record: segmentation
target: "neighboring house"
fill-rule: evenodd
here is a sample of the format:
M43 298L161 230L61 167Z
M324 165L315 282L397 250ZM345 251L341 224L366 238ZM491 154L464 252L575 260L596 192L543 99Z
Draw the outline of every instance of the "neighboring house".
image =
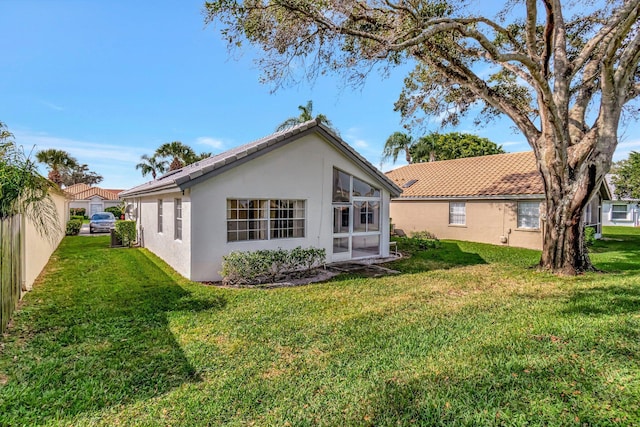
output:
M608 173L605 177L612 194L611 200L603 202L603 225L622 226L640 226L640 200L637 200L625 198L619 198L615 193L615 186L612 181L613 175Z
M387 176L404 190L400 197L392 199L390 211L394 227L408 233L427 230L442 239L463 240L536 249L542 249L544 220L541 215L541 206L544 202L544 192L542 179L537 169L534 152L523 152L423 163L411 164L388 172ZM597 237L601 236L601 199L611 199L608 189L604 183L599 192L591 201L585 211L585 225L595 227Z
M233 251L304 247L325 248L328 262L389 256L389 200L400 195L400 189L327 127L314 120L305 123L168 173L156 180L120 193L127 205L126 211L129 218L137 220L141 244L164 260L183 276L196 281L220 280L222 257Z
M70 209L77 208L85 208L87 217L99 212L103 212L106 208L120 206L119 194L122 190L103 189L99 187L91 186L84 184L75 184L64 189L71 199L69 206Z

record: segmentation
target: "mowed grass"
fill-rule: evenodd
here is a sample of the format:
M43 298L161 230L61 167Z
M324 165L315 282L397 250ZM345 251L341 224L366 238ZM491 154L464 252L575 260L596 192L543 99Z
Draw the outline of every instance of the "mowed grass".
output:
M391 265L403 274L381 278L340 277L323 284L269 290L210 288L181 278L145 249L108 249L108 237L66 237L33 292L28 293L8 333L0 340L0 425L256 425L260 426L535 425L640 425L640 229L609 228L606 237L592 248L594 262L606 272L566 278L535 271L539 252L463 242L442 242L442 248L419 253Z

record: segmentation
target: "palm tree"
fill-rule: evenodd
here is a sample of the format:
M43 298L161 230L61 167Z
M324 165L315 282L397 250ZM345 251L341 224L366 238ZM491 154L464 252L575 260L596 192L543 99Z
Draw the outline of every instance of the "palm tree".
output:
M192 148L178 141L162 144L156 151L154 156L163 157L171 157L172 159L169 167L169 171L176 170L194 162L197 156Z
M63 183L62 172L67 170L76 168L78 164L77 160L69 155L66 151L55 149L49 149L45 150L42 150L36 153L36 157L37 161L46 164L49 168L49 179L59 186Z
M30 158L26 157L23 150L17 146L13 140L13 136L6 128L5 124L0 121L0 174L3 178L0 182L0 219L4 219L17 214L24 214L30 219L40 234L53 239L60 229L55 225L59 223L56 207L49 193L55 186L51 181L43 177L38 173L36 164Z
M394 132L387 140L384 147L382 161L392 158L393 163L395 163L401 151L404 151L407 163L411 163L412 160L410 150L414 143L412 136L406 134L401 132Z
M167 169L167 161L160 158L155 155L151 156L145 154L141 156L141 162L136 165L136 169L140 169L143 177L151 173L152 178L155 180L158 174L163 174Z
M298 108L300 112L300 115L296 117L291 117L287 119L283 122L276 128L276 132L279 132L314 119L313 112L313 104L312 100L309 100L306 105L299 105ZM322 114L315 115L316 120L330 128L335 132L337 132L330 121L326 116Z

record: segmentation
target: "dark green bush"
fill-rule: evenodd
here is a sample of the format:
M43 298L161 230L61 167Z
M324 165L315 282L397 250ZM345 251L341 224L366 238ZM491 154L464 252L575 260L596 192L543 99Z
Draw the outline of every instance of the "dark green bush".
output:
M397 242L399 251L414 252L440 248L440 241L431 232L426 231L412 233L412 237L394 237L393 240Z
M590 246L594 244L596 240L595 236L596 232L595 228L593 227L586 227L584 230L584 243L586 246Z
M121 241L123 245L130 247L133 242L135 242L137 234L136 231L136 221L129 220L116 221L115 232Z
M66 227L66 235L78 235L80 231L82 224L82 220L78 219L72 219L67 222Z
M326 253L325 249L297 247L291 250L278 249L274 250L262 250L247 252L233 252L223 257L222 269L220 273L223 277L223 283L231 285L249 285L272 282L294 272L306 272L324 263L326 258Z
M84 216L78 215L72 215L70 218L70 220L80 220L81 222L85 219Z
M109 212L113 214L116 218L116 219L120 219L122 214L123 214L123 209L120 207L119 207L115 206L117 207L111 207L105 208L104 212Z

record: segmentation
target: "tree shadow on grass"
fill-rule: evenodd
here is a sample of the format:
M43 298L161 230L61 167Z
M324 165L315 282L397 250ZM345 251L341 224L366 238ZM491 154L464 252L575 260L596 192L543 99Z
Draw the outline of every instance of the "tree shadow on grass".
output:
M577 314L582 315L616 315L640 312L640 288L629 286L608 286L577 290L570 298L564 313L573 315Z
M380 385L368 407L375 408L370 416L370 425L419 425L440 426L463 425L574 425L578 419L584 425L634 425L638 421L631 398L621 395L619 401L614 392L607 394L611 387L599 378L596 369L585 368L588 374L581 374L570 360L560 363L551 363L533 368L525 364L489 368L484 375L467 375L463 372L452 372L445 374L424 375L407 380L389 379Z
M449 269L462 266L485 264L488 263L477 253L463 251L457 242L444 241L439 243L440 247L433 249L414 251L404 258L390 263L385 266L403 273L416 273L440 269ZM398 248L402 251L404 248Z
M631 230L627 233L620 232L620 230L615 230L614 234L606 234L601 240L597 240L589 249L594 265L598 268L606 272L635 271L640 270L640 238L640 234L632 232L636 230Z
M184 311L222 310L227 303L222 297L208 296L206 300L196 298L138 250L103 249L103 238L80 238L64 240L56 255L57 260L17 316L13 327L5 338L5 347L0 353L0 373L5 372L5 384L0 383L0 425L33 425L62 420L73 423L73 416L160 395L185 383L199 381L199 376L186 358L169 328L168 314Z

